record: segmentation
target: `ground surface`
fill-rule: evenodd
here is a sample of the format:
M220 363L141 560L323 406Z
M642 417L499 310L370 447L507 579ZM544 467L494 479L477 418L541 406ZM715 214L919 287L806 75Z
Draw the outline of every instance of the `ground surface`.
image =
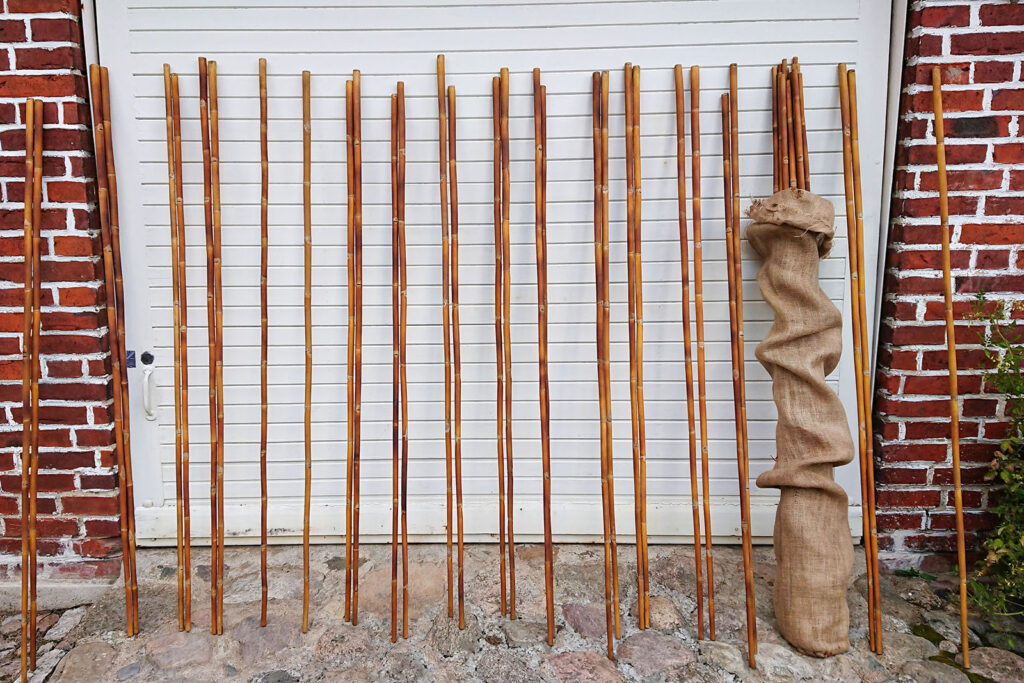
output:
M522 545L517 554L518 619L513 622L498 613L496 546L467 546L465 577L467 628L461 632L446 614L444 547L411 547L410 638L390 643L390 547L365 545L361 552L359 626L344 622L344 547L315 545L312 552L310 630L301 634L301 548L271 548L269 623L259 627L259 562L256 548L230 548L226 554L224 635L209 635L208 552L194 553L193 629L189 634L177 631L174 549L138 552L142 633L129 640L123 636L123 591L116 585L96 604L41 615L40 655L35 681L255 681L266 683L297 681L498 681L508 683L543 681L731 681L735 680L968 681L955 666L958 632L953 585L946 576L932 582L919 577L886 576L882 587L886 654L877 657L867 650L863 575L852 580L848 594L851 617L851 651L826 660L804 657L788 647L775 630L770 598L774 567L770 548L755 550L759 638L758 671L746 668L741 556L736 548L715 548L717 642L696 639L692 546L651 546L652 629L638 632L634 615L635 572L629 563L633 547L620 545L623 629L614 664L604 657L603 554L601 546L564 545L555 549L557 634L553 648L545 644L543 557L540 547ZM974 681L1024 681L1024 650L1024 621L972 619ZM14 681L18 670L18 615L0 620L0 678ZM863 569L863 556L858 553L855 576Z

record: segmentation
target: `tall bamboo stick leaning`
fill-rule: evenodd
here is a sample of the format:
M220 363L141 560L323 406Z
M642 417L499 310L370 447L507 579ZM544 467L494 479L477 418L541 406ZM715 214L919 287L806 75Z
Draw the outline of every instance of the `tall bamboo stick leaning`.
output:
M392 230L391 238L392 254L391 268L392 280L391 292L392 322L392 504L391 577L391 642L398 642L398 540L399 506L399 415L400 392L399 371L399 337L400 333L398 209L397 195L398 173L398 146L397 95L392 94L391 99L391 208Z
M953 313L950 241L948 218L948 205L941 74L939 67L933 67L932 72L934 123L937 157L940 215L941 228L944 304L951 415L951 452L960 592L960 610L961 644L964 668L969 668L970 664L968 647L966 565L959 443L959 414L955 327Z
M691 504L695 558L696 610L698 639L703 639L704 628L703 621L702 548L700 517L700 502L698 490L698 476L694 389L692 363L692 345L690 319L689 253L686 202L686 157L685 114L683 73L681 65L676 65L674 71L677 156L677 194L680 250L684 367L687 401L687 410Z
M864 357L861 341L861 328L864 322L860 315L860 265L858 259L858 245L863 240L857 229L851 133L851 114L847 73L845 63L838 66L839 76L840 105L843 133L844 177L850 270L851 302L855 379L857 393L858 447L863 512L862 517L866 564L869 642L871 649L877 651L880 634L876 631L874 589L878 576L876 563L872 554L871 535L871 516L869 512L869 481L868 472L873 466L867 450L870 403L864 402L869 393L865 391L863 367Z
M504 408L503 404L504 376L502 334L502 257L501 253L502 193L501 110L500 77L494 76L492 81L493 163L492 171L493 187L494 254L495 258L494 285L494 311L496 370L496 437L498 504L499 574L499 600L500 612L503 616L507 613L506 590L506 555L505 536L506 532L503 434L504 430Z
M546 233L546 167L547 159L546 138L546 88L540 82L540 69L534 68L533 73L534 149L535 241L537 276L538 328L538 374L542 462L542 506L544 543L545 599L547 622L547 640L549 647L554 641L553 555L551 517L550 442L550 408L548 366L547 256Z
M33 283L32 288L32 330L31 397L32 431L29 488L29 538L30 610L29 618L30 638L30 668L35 671L37 660L37 556L38 531L37 527L40 426L39 415L41 363L40 359L41 331L41 250L42 246L41 231L42 176L43 126L43 104L41 100L33 100L33 128L32 237Z
M355 301L355 273L354 228L355 206L353 104L353 80L347 80L345 84L346 114L347 231L346 245L347 257L346 265L347 281L347 356L346 367L347 383L346 406L347 410L346 421L347 435L345 529L345 597L344 620L351 620L352 574L352 510L354 439L354 405Z
M407 505L408 471L408 396L406 363L407 285L405 222L406 133L405 124L405 104L404 83L400 80L397 85L398 153L398 239L400 306L399 373L401 421L401 487L400 494L402 549L402 602L403 638L409 638L409 585Z
M502 306L504 381L504 418L505 434L507 514L507 542L509 577L509 615L512 620L516 618L515 544L514 537L514 482L513 459L512 391L511 299L510 212L511 190L509 121L509 70L503 67L500 71L500 114L502 169L502 223L501 227L502 251Z
M261 57L258 64L259 72L260 119L261 188L260 231L261 255L260 275L261 357L260 365L261 391L260 464L261 508L261 545L260 554L261 588L261 601L260 624L264 627L267 622L268 600L268 485L267 462L268 420L269 307L268 288L269 262L269 236L268 232L269 192L268 113L267 60Z
M223 345L222 251L219 137L219 113L217 91L217 63L211 60L209 67L210 133L211 165L211 190L214 236L214 268L216 343L216 375L217 425L218 434L217 443L218 562L216 569L218 576L218 601L216 613L217 633L223 634L224 572L224 556L226 523L225 512L224 469L225 424L224 413Z
M691 99L690 111L691 125L691 161L693 249L693 274L697 372L697 387L700 434L701 472L707 582L709 636L712 641L716 639L714 573L711 525L709 459L704 330L703 295L703 255L702 232L700 128L699 124L700 106L699 66L693 65L690 69Z
M29 593L30 589L29 554L29 499L32 453L31 447L34 424L31 417L32 367L35 357L32 351L33 322L33 293L35 272L33 266L34 151L35 111L34 100L28 99L25 103L25 169L23 223L23 250L24 264L22 366L21 529L21 596L20 653L21 681L28 681L30 633L36 633L35 623L30 623ZM126 582L126 604L129 597L129 589Z
M355 69L352 76L353 104L353 144L354 212L353 216L354 238L355 334L353 408L354 425L353 440L352 495L353 499L352 520L352 601L351 620L353 625L358 625L360 502L362 360L363 295L362 290L362 191L361 112L361 74Z
M216 331L213 210L211 194L212 179L210 142L208 66L206 59L200 56L198 63L201 137L203 164L205 236L206 240L207 319L208 335L208 368L211 472L210 481L211 521L211 634L217 634L216 618L218 601L219 577L217 572L219 548L219 523L217 499L218 428L217 423L216 370L215 366L216 350Z
M305 336L304 343L305 373L304 414L304 493L303 516L303 586L302 609L302 632L308 632L309 614L310 517L311 497L312 444L311 442L312 382L313 353L312 344L312 240L311 217L311 116L310 71L302 71L302 80L303 187L303 209L304 299L304 322Z
M459 316L458 270L458 194L456 140L456 95L454 86L448 86L447 91L448 122L450 205L450 253L449 264L450 270L454 400L454 468L456 497L458 613L460 629L465 627L464 591L464 560L462 486L461 407L461 350Z
M446 496L446 552L448 617L454 616L454 594L452 545L453 541L452 460L452 445L451 422L452 414L451 381L450 267L450 239L449 234L447 114L444 55L438 55L436 60L439 146L439 161L442 262L442 312L444 367L444 421Z

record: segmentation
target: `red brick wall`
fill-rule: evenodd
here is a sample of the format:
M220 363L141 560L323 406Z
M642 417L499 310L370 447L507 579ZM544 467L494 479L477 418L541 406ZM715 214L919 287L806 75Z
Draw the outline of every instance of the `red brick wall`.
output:
M976 545L978 532L991 526L993 519L985 510L990 500L990 487L982 481L991 453L1005 431L1002 397L987 393L983 376L987 362L978 342L982 326L968 319L975 294L981 290L999 307L1024 299L1024 86L1021 63L1024 58L1024 6L1003 1L954 4L929 0L910 6L893 207L880 336L876 430L879 442L876 467L879 540L894 562L909 553L934 553L955 549L949 439L950 435L931 81L931 67L941 64L948 172L957 344L962 415L960 428L966 526L969 544Z
M67 573L80 577L107 577L119 574L119 543L105 318L98 307L104 298L98 238L94 227L94 169L78 4L75 0L5 0L5 13L0 18L0 411L0 576L17 573L20 563L21 367L23 260L22 251L24 128L24 99L30 95L44 100L44 154L42 287L41 432L38 534L42 576Z

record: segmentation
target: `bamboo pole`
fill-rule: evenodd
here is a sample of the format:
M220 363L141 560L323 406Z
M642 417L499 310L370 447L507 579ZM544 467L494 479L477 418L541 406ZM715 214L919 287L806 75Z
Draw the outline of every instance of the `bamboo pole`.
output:
M507 528L509 579L509 615L512 620L516 618L515 544L514 537L514 487L512 421L512 349L511 342L510 205L511 191L509 125L509 70L503 67L500 71L500 114L502 165L502 284L504 371L504 385L505 391L504 404L505 442L507 485Z
M596 71L592 74L592 108L594 175L594 248L596 293L595 298L596 309L595 313L596 365L599 395L599 423L602 512L604 551L604 596L607 636L607 657L614 659L614 632L611 597L611 564L609 514L607 453L608 430L606 424L605 403L606 387L603 376L603 338L604 298L601 230L602 220L602 188L601 123L602 119L601 102L601 73Z
M354 213L355 301L354 404L354 412L353 493L352 602L351 620L353 625L358 625L359 550L361 430L362 364L362 335L363 317L362 304L363 300L362 287L362 163L361 140L361 78L359 70L354 70L352 78L353 87L353 135L355 202Z
M183 191L182 150L180 118L180 99L177 74L171 74L171 93L174 172L174 206L175 214L174 229L178 239L177 258L171 266L178 269L178 296L181 314L178 338L181 355L180 371L182 418L181 423L183 451L181 474L182 490L183 567L184 604L185 612L184 626L186 631L191 631L191 522L190 511L189 472L184 455L184 450L189 436L187 408L188 404L187 345L187 281L185 253L186 249Z
M792 68L788 75L788 85L791 96L790 108L792 112L793 124L792 128L794 144L796 155L795 165L796 173L796 187L806 190L805 150L804 149L805 139L802 133L804 126L802 116L803 112L800 103L801 97L799 81L798 63L794 57Z
M439 146L439 162L442 262L442 309L444 372L444 389L446 508L447 512L446 531L447 605L449 618L454 617L453 560L452 547L453 543L452 458L452 436L451 432L452 408L450 293L450 239L449 234L447 114L444 62L444 55L438 55L436 60Z
M23 254L24 260L22 370L21 526L21 601L20 656L21 678L23 682L28 680L28 658L30 634L29 605L30 574L29 569L29 530L30 526L29 507L32 435L34 424L31 418L32 364L36 361L32 352L33 320L33 283L35 275L33 267L34 145L34 100L28 98L25 103L25 167L23 225ZM126 582L126 603L129 588ZM33 623L30 629L36 630ZM122 546L126 546L125 537Z
M618 572L617 539L615 524L613 434L611 411L610 382L610 306L609 283L610 274L609 240L609 121L610 73L604 70L601 77L601 152L602 162L601 195L603 296L604 308L602 324L604 333L602 338L603 376L606 389L605 400L606 427L608 434L605 459L608 485L609 533L611 542L612 602L616 638L622 637Z
M780 188L779 142L778 111L778 66L771 66L771 73L772 116L773 180L773 192L778 192Z
M865 415L870 416L872 408L871 391L872 382L870 349L867 334L866 289L862 195L861 191L856 81L856 73L850 70L848 77L849 84L852 161L855 211L858 240L857 245L858 257L859 317L862 322L860 329L860 339L863 356L862 363L862 382ZM881 654L883 649L882 613L878 561L878 544L875 501L873 424L870 418L865 421L867 461L870 465L867 472L868 495L869 535L873 568L876 579L872 590L875 608L876 653Z
M690 487L695 559L695 574L697 613L697 629L698 639L703 639L703 615L702 550L698 485L697 444L695 417L695 403L692 364L692 345L690 319L690 295L687 217L686 174L685 170L686 152L684 88L682 66L677 64L674 69L677 156L677 195L680 249L684 367L687 403Z
M268 326L269 306L268 290L269 246L268 223L269 197L268 113L267 64L266 58L260 58L258 63L259 75L260 119L261 188L260 231L261 255L260 277L261 355L260 369L261 387L260 468L261 502L261 543L260 556L261 578L261 602L260 625L265 626L267 622L268 598L268 569L267 565L268 551L268 485L267 462L268 420L268 364L269 332Z
M41 371L40 351L41 333L41 249L42 158L43 142L43 102L37 99L33 103L33 127L32 240L33 273L32 368L32 388L31 393L32 431L31 460L29 486L29 526L30 604L29 626L30 630L30 668L35 671L37 659L37 536L38 482L40 433L39 410L39 386Z
M746 605L748 628L748 638L752 643L752 653L757 654L756 608L753 572L753 558L749 496L749 453L746 403L744 311L740 215L739 151L738 142L738 68L734 62L730 67L730 129L732 162L731 166L732 180L732 207L731 216L733 224L732 232L735 276L738 368L739 374L740 408L743 449L743 487L746 491L741 504L741 514L747 519L745 545L747 564L744 571L745 577Z
M779 161L780 165L780 189L793 186L791 181L790 138L789 127L787 123L789 107L788 103L787 76L787 60L782 60L778 70L777 93L779 105L779 118L778 125L780 133L779 145L781 157Z
M354 404L355 298L355 254L354 250L355 180L354 170L353 85L352 79L345 82L346 114L347 229L346 249L347 253L347 333L347 415L346 419L347 437L345 542L345 597L344 620L351 620L352 557L352 510L354 439Z
M875 629L875 614L874 587L877 577L872 559L870 517L868 510L868 469L873 466L867 456L867 416L863 383L864 377L862 370L863 356L860 331L863 321L860 317L858 252L857 245L860 239L857 229L854 189L853 162L852 154L849 92L846 65L841 63L838 68L839 75L840 106L843 140L844 180L850 269L851 305L856 388L857 392L858 448L863 513L862 518L866 565L869 643L872 650L876 650L878 634Z
M218 443L216 382L216 332L213 212L211 194L212 185L209 116L209 92L207 59L200 57L198 61L201 139L203 160L204 209L206 244L207 306L209 391L210 447L211 476L210 481L211 516L211 633L217 635L216 619L219 585L217 572L219 549L219 523L217 499L217 463Z
M494 76L492 81L493 159L493 194L495 272L494 277L494 304L496 371L496 437L498 504L499 572L499 604L502 617L507 613L506 592L506 554L505 539L506 525L503 434L504 430L504 409L503 405L504 381L502 334L502 257L501 253L502 193L501 110L500 77Z
M807 139L806 120L804 103L803 84L803 79L798 60L795 56L792 61L797 98L796 106L799 113L801 143L804 156L804 164L803 189L810 190L810 166L809 149Z
M303 192L304 306L305 354L304 435L304 493L303 516L303 586L302 609L302 633L308 632L309 616L310 517L311 497L312 441L311 427L312 423L312 235L311 216L311 102L310 85L311 75L309 71L302 71Z
M110 111L109 70L102 66L99 71L101 88L106 167L116 309L116 347L123 369L120 381L120 390L122 397L122 429L123 433L129 538L133 619L133 631L137 633L139 629L137 573L136 569L134 500L130 433L130 404L126 349L124 289L121 262L117 184L112 138L113 134ZM189 450L188 445L187 415L184 424L182 466L187 473ZM183 396L187 404L187 377L183 381ZM187 474L182 485L187 485ZM186 492L184 498L186 505L188 501ZM186 558L188 552L186 535ZM186 614L188 614L188 605L186 601ZM185 514L188 520L186 507Z
M399 249L400 323L399 355L401 402L401 441L402 445L401 484L402 568L403 602L402 612L403 624L403 638L409 638L409 594L408 590L409 576L408 552L407 499L408 465L408 398L406 360L407 288L405 222L405 188L406 144L404 83L399 81L397 87L398 151L398 227Z
M462 466L461 425L461 352L459 316L458 273L458 202L456 136L456 95L454 86L447 86L450 204L450 254L451 312L454 394L454 455L455 489L456 495L458 612L460 629L465 627L464 590L464 567Z
M212 199L214 237L214 267L216 339L217 428L218 432L217 451L218 556L217 571L218 575L217 634L223 634L224 568L225 532L226 528L224 482L224 451L225 439L223 361L223 316L221 216L219 134L219 114L217 92L217 62L211 61L209 65L209 82Z
M536 68L532 71L533 85L534 145L535 244L537 275L538 328L538 374L542 468L542 507L544 544L545 600L547 624L547 641L549 646L553 645L555 631L554 614L553 560L551 506L550 445L550 409L548 363L547 257L546 230L546 167L547 161L546 138L546 88L541 83L540 70Z
M398 211L397 193L398 173L397 95L392 94L391 99L391 176L392 260L391 264L392 284L391 288L392 324L392 515L391 566L391 642L398 642L398 535L399 513L399 407L400 397L399 374L399 335L400 331L399 292Z
M694 245L693 274L697 369L697 388L700 430L701 471L705 544L705 559L707 570L708 621L710 640L716 639L714 573L710 507L709 456L706 393L705 348L704 339L702 231L700 130L699 124L700 96L699 66L693 65L690 69L691 99L690 111L691 125L691 168L693 241Z

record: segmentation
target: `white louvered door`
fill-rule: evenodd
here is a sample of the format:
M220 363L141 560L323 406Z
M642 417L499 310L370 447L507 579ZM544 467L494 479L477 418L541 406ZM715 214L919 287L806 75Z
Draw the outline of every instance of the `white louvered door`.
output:
M772 191L769 65L797 54L803 66L813 189L836 203L838 240L831 256L821 263L822 287L844 312L849 309L836 63L844 60L859 71L867 262L874 265L881 187L889 14L888 3L862 1L663 1L403 0L356 4L325 0L227 2L223 0L102 0L97 7L100 60L110 68L129 307L129 349L152 352L155 420L143 419L141 367L131 371L139 543L168 543L175 537L170 267L162 64L181 74L188 254L192 517L196 539L209 534L209 465L204 240L196 65L198 54L218 61L221 118L227 526L231 540L252 540L259 535L259 152L257 59L269 59L270 133L270 526L275 538L294 538L301 532L303 383L301 70L312 71L314 301L313 536L336 541L344 523L346 329L344 79L360 68L363 86L364 240L363 539L390 537L391 407L389 94L404 79L408 114L407 228L409 273L410 533L419 540L441 540L444 526L443 388L435 55L446 53L448 82L458 90L465 515L468 539L489 540L497 530L490 79L503 65L511 68L512 316L517 539L537 539L542 531L535 285L531 68L539 67L548 90L550 369L553 502L555 540L587 540L601 537L592 232L591 71L611 70L612 390L619 531L632 534L632 490L626 321L622 64L628 60L642 67L644 292L649 531L652 542L688 539L691 533L676 207L673 65L701 64L704 237L713 531L722 540L738 537L739 523L724 261L719 95L727 85L727 65L739 62L740 192L746 200ZM770 540L776 493L756 489L752 479L772 465L775 415L769 381L753 352L773 319L756 286L757 256L743 244L751 488L755 540ZM859 537L859 486L855 465L837 474L851 497L850 530ZM852 363L848 353L831 380L854 416Z

